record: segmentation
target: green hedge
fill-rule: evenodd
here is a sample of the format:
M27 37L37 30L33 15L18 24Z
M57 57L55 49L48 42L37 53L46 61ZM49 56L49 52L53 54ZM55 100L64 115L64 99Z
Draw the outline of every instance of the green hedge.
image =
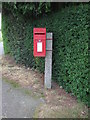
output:
M13 16L9 13L5 14L3 11L2 29L3 33L3 37L5 48L5 53L11 53L14 57L16 61L26 66L33 67L39 69L39 71L44 72L44 58L34 58L33 55L33 28L36 27L46 27L48 33L49 32L53 32L54 36L53 45L53 80L58 82L58 84L64 88L67 92L71 92L73 96L74 94L80 100L81 100L87 104L88 104L89 89L88 74L88 28L89 30L88 22L89 16L88 12L89 4L87 3L88 4L83 4L71 6L65 8L61 11L55 12L46 16L43 16L36 19L31 19L33 18L26 19L24 18L20 15Z

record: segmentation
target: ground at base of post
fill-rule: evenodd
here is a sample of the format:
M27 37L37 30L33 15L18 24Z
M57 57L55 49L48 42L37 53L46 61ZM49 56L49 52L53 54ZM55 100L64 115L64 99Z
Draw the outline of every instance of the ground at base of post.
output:
M53 82L52 83L52 89L45 89L43 85L43 83L44 75L39 73L37 70L33 70L29 68L26 69L25 67L21 65L17 65L13 59L9 56L8 55L6 56L2 56L4 57L0 58L0 70L2 70L2 74L3 78L8 79L8 81L6 81L14 87L16 86L17 87L19 86L23 88L27 88L26 94L29 95L33 94L35 96L38 98L40 98L45 102L36 107L33 117L36 118L70 118L87 118L88 116L88 110L87 106L85 106L82 102L78 102L76 98L77 97L71 96L71 94L66 93L62 86L58 86L57 83ZM28 90L32 91L30 94Z

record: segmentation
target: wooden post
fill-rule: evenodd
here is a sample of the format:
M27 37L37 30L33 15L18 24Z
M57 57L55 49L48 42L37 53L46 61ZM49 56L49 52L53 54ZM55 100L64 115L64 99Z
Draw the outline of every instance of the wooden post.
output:
M52 33L47 33L46 38L46 51L45 64L45 73L44 84L45 88L51 89L52 73L52 40L53 42L52 37Z

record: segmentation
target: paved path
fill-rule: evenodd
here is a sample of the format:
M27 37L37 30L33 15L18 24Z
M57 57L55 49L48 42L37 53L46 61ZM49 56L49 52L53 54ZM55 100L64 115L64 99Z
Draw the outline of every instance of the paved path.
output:
M8 83L6 83L3 79L2 84L2 114L4 117L11 118L32 118L34 114L36 107L40 105L39 104L43 102L42 99L37 98L39 99L30 96L26 94L23 92L23 88L14 88Z
M1 77L0 76L0 87L2 83L2 90L0 88L0 101L2 100L2 116L8 118L32 118L34 114L36 107L40 105L40 103L43 103L43 100L38 98L37 100L36 98L26 94L25 93L23 90L23 88L15 88L11 86L12 85L8 83L3 80L3 82ZM3 53L4 54L3 48L3 44L1 41L0 46L0 57ZM1 104L0 106L0 111L1 109ZM1 91L2 91L2 95L1 96ZM1 98L2 96L2 99Z
M0 70L0 120L2 116L2 77L1 68ZM3 42L0 42L0 57L3 53L4 54L3 46ZM1 60L0 63L1 65Z

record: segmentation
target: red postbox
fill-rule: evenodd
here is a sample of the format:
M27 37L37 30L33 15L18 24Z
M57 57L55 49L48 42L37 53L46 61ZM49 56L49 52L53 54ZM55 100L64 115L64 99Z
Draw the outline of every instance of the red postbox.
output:
M34 28L33 31L33 35L34 43L33 41L34 45L34 56L37 57L45 57L46 53L46 28Z

